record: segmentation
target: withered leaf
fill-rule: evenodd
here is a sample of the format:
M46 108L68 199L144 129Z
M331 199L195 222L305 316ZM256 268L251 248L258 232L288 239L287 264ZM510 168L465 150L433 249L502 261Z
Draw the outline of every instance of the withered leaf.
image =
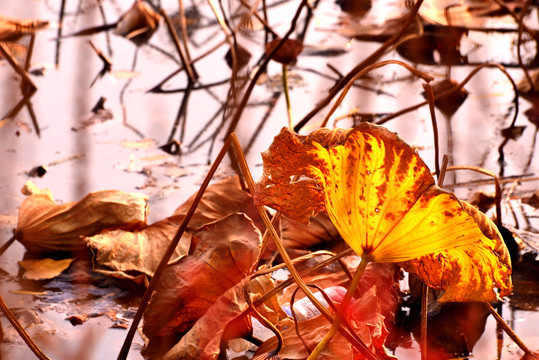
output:
M194 232L189 255L183 258L165 270L153 294L149 305L144 315L143 332L150 342L156 337L187 332L217 299L227 290L239 282L249 273L260 250L261 240L260 232L246 215L239 213L234 213L222 219L206 225Z
M179 343L166 353L164 360L182 359L205 360L216 359L220 351L220 343L228 325L245 311L249 308L245 296L244 286L247 286L248 278L244 278L234 286L224 292L206 312L182 338ZM250 295L262 295L273 287L272 278L264 276L265 277L259 277L254 280L258 284L256 292L250 286Z
M145 277L139 277L140 274L152 276L166 249L184 218L196 195L192 195L185 203L178 207L172 216L143 228L135 231L119 230L108 230L92 237L85 238L86 243L94 251L96 265L93 270L112 276L130 279L136 281L145 281ZM191 242L191 233L201 226L236 212L242 211L255 218L257 213L249 193L241 189L237 177L230 177L220 182L210 185L203 196L195 212L172 257L171 262L177 261L188 253Z
M160 15L144 2L140 0L135 0L131 8L125 13L121 17L116 24L115 33L119 35L123 36L132 41L139 46L147 42L157 29L159 25Z
M59 275L70 266L74 259L68 259L56 260L48 258L41 259L23 260L18 262L21 267L25 269L23 276L24 278L32 280L42 280L51 279Z
M502 297L511 291L510 273L511 267L507 250L494 224L483 214L466 207L454 194L445 191L436 186L428 168L415 151L395 134L379 126L363 123L345 135L342 130L336 131L340 142L321 144L315 140L319 134L304 136L296 135L284 128L276 138L270 149L263 154L264 166L263 178L257 185L256 203L272 206L289 217L304 221L320 212L326 211L347 244L360 256L367 256L374 262L404 262L435 253L462 247L454 259L454 272L458 272L464 280L472 277L468 269L479 268L482 275L481 286L473 285L466 292L466 282L443 283L449 294L444 300L449 301L455 293L469 301L495 300L494 287L500 288ZM449 286L459 285L449 292ZM482 287L482 292L475 291Z
M109 190L90 193L80 201L58 205L49 191L37 191L24 200L19 209L18 222L15 236L25 247L29 251L41 252L54 251L76 251L86 248L80 236L91 236L107 228L135 228L146 225L148 210L147 197L141 194L124 192L116 190Z
M280 63L285 64L292 64L296 62L297 56L301 53L303 49L303 45L301 41L293 39L286 39L280 48L273 54L272 59ZM282 39L277 37L276 39L266 44L266 55L269 55Z

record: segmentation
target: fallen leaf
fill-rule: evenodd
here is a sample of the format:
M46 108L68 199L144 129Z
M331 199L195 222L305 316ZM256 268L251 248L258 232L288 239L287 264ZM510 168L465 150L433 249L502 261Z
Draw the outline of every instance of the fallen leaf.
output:
M239 213L234 213L222 219L206 225L194 232L189 255L184 257L164 271L144 315L143 333L149 340L150 346L155 337L186 333L195 324L226 290L234 286L244 278L250 271L261 247L261 234L250 219L246 215Z
M141 194L124 192L116 190L100 191L89 194L80 201L58 205L49 190L31 190L31 186L25 187L33 192L20 206L15 238L22 243L27 250L36 252L59 251L77 251L87 248L80 236L91 236L107 228L135 228L146 225L148 210L147 197Z
M23 277L30 280L42 280L51 279L59 275L70 266L74 259L68 259L56 260L48 258L43 259L23 260L18 262L21 267L25 270Z
M196 359L204 360L216 359L220 352L220 345L226 330L229 325L249 308L248 304L245 298L245 293L244 288L249 285L249 278L245 278L226 291L216 299L215 303L210 306L206 312L181 339L180 342L167 352L162 360L183 359ZM263 277L258 277L254 280L258 285L258 292L251 287L249 293L251 296L262 295L273 287L270 277L265 276Z
M461 248L446 257L452 261L451 273L445 273L450 268L442 268L444 279L439 285L448 292L445 301L458 298L473 301L489 301L497 298L494 287L499 287L501 297L511 293L511 266L508 252L496 227L485 215L460 201L456 196L437 187L428 168L415 151L395 134L380 126L364 123L350 131L336 130L331 136L331 130L321 130L307 136L295 135L285 128L275 139L270 149L263 154L264 174L257 186L255 200L257 204L270 206L297 220L306 222L319 212L326 212L347 244L360 256L367 256L374 262L404 262L420 258L434 260L432 254ZM483 276L469 286L475 291L466 291L467 282L479 273ZM428 275L424 272L422 278L430 285ZM408 267L414 271L418 267Z
M172 216L141 229L134 231L120 230L107 230L91 237L85 237L84 240L88 246L95 253L94 270L107 275L133 280L139 282L146 282L145 277L139 277L140 274L152 276L169 244L185 216L194 199L194 194L185 203L178 207ZM236 212L243 211L254 218L257 212L249 193L241 189L237 177L230 177L218 183L210 185L203 196L188 226L172 256L171 262L177 261L188 253L191 243L191 235L194 230L206 224Z

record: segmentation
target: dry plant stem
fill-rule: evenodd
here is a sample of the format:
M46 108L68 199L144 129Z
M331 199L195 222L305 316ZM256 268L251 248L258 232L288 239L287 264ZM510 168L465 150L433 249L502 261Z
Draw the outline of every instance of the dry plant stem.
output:
M263 235L261 248L259 254L250 271L253 272L256 270L259 265L265 251L269 242L270 234L268 230L266 230ZM281 213L277 212L273 217L271 222L274 227L280 222L281 217Z
M241 117L242 113L245 108L258 79L262 74L265 70L267 65L273 56L282 46L287 40L290 36L296 27L297 21L301 12L303 8L306 4L308 0L302 0L291 22L291 25L287 33L283 36L279 42L266 57L252 78L234 115L230 123L226 133L226 137L233 133Z
M500 228L502 225L501 198L502 194L500 182L497 176L492 172L486 169L480 167L472 166L451 166L447 168L448 171L459 170L471 170L494 178L495 188L495 197L494 197L496 209L496 225Z
M176 70L163 79L163 80L149 90L148 92L158 93L162 93L169 91L162 89L162 86L172 78L181 72L185 70L185 66L182 66ZM227 41L223 40L207 51L194 59L190 64L193 65L198 61L210 55L215 51L221 47L221 46Z
M22 77L24 82L31 88L29 89L34 91L38 88L29 76L27 72L19 65L9 49L3 42L0 42L0 51L4 57L15 71Z
M510 127L514 126L518 117L519 109L518 98L519 100L518 90L516 84L510 75L502 65L494 63L486 63L478 66L460 83L456 86L445 91L439 93L434 96L434 100L437 100L460 90L466 85L477 72L484 68L497 68L504 73L513 86L514 96L513 102L515 107L514 115ZM428 100L398 111L376 122L377 125L381 125L403 114L416 110L421 107L428 104Z
M288 118L289 129L293 132L293 116L292 114L290 98L288 88L287 64L282 64L282 82L284 95L285 99Z
M329 92L303 119L298 122L294 128L296 132L299 132L302 127L323 108L328 105L331 101L338 93L356 74L375 62L394 46L398 40L402 37L407 30L409 26L414 20L418 12L423 0L418 0L409 14L401 29L394 34L383 44L378 49L357 65L348 73L340 79L338 81Z
M369 257L364 255L361 260L360 264L359 264L355 274L338 311L330 329L326 335L323 339L315 348L311 353L307 359L308 360L314 360L318 358L318 357L335 335L340 327L342 319L350 304L352 298L357 288L361 279L363 273L366 267L369 262Z
M531 0L527 0L523 6L520 16L518 17L518 21L519 29L518 27L517 50L517 56L519 64L523 71L527 80L530 85L532 90L536 90L532 79L523 63L521 53L522 37L524 25L524 18L526 14L531 3Z
M367 73L383 66L391 64L400 65L404 67L417 76L428 82L434 80L433 77L416 69L405 63L397 60L388 60L367 66L362 70L352 77L346 84L341 93L330 110L327 113L325 118L320 127L326 127L332 114L333 114L340 105L353 85L355 81L366 75Z
M300 276L308 275L321 269L327 266L336 261L340 261L342 257L349 255L353 253L352 249L348 249L336 255L331 258L301 272L300 271ZM266 301L283 290L294 282L294 278L290 278L276 286L271 290L255 301L255 303L259 302L264 302ZM300 262L305 261L316 256L323 255L330 255L331 253L327 251L317 251L317 252L309 254L293 259L291 262L295 264ZM263 270L259 270L256 274L261 275L273 272L279 269L286 267L286 264L280 264L269 269ZM334 320L333 319L333 315L326 318L330 321Z
M65 10L65 6L66 0L62 0L61 2L59 14L58 27L56 42L55 59L55 66L57 67L59 66L60 56L60 51L63 26L63 21Z
M126 360L133 339L138 326L152 294L164 270L180 240L188 225L203 195L218 167L220 163L226 154L232 142L236 139L235 135L231 135L226 141L203 181L186 215L166 250L144 294L139 307L129 330L120 352L118 356L118 360Z
M198 77L195 72L192 66L190 61L180 43L179 37L170 19L166 13L163 9L160 10L161 14L163 17L167 26L167 28L184 67L185 68L189 78L191 81L196 82Z
M430 83L428 83L423 85L429 106L432 123L433 128L433 132L435 153L435 170L437 178L440 178L439 151L439 141L438 130L435 112L434 95Z
M195 68L193 67L191 58L188 45L189 43L185 13L183 2L183 0L178 0L179 4L180 23L181 29L181 33L183 44L185 48L185 57L186 61L185 64L187 67L191 67L191 72L193 73L194 77L199 78Z
M429 287L424 283L422 283L422 291L421 314L421 342L420 344L421 360L427 360L428 346L427 338L428 318L428 309Z
M532 352L523 342L511 328L492 306L490 303L485 302L484 304L488 310L502 328L508 335L519 347L521 349L527 354L532 354Z
M256 318L266 327L270 329L275 335L277 339L278 343L276 349L271 353L277 354L282 348L283 343L283 339L282 335L275 325L259 312L255 305L252 303L249 292L249 283L248 281L244 287L244 296L247 303L252 312L254 313ZM252 279L257 276L255 275L251 277L251 281Z
M285 248L269 218L264 206L257 206L260 215L268 231L271 235L278 250L292 277L298 286L321 313L326 317L332 317L330 312L322 305L310 290L295 268ZM232 139L232 145L235 151L237 160L246 182L251 193L254 194L255 190L255 186L254 181L248 167L247 163L240 145L234 132L228 139ZM357 337L358 352L359 350L368 360L376 360L378 359L374 353ZM344 328L342 331L345 332Z
M5 251L9 248L16 239L17 234L14 234L0 249L0 256L2 256Z
M50 360L50 358L45 355L33 341L11 311L7 306L4 301L0 295L0 308L6 317L21 337L36 356L39 360Z

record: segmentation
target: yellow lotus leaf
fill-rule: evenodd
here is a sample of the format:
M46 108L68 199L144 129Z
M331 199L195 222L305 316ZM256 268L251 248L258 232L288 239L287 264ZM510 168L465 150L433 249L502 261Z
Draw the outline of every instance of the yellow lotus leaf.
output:
M493 285L500 288L502 296L511 292L510 276L511 266L507 250L498 231L493 227L479 226L477 221L490 222L484 215L480 219L464 209L463 204L456 196L437 187L429 170L416 151L395 134L380 126L364 123L349 131L324 129L307 136L296 135L284 128L267 151L263 154L264 174L257 186L256 203L270 206L282 212L288 217L305 222L321 211L327 213L342 237L357 254L376 262L406 262L439 252L446 252L456 249L460 251L451 254L451 263L454 267L452 275L445 274L445 280L441 286L447 290L452 286L460 284L454 291L459 291L463 284L455 279L457 273L463 278L471 278L470 274L464 275L469 268L479 267L488 276L478 279L484 292L471 294L468 301L494 299ZM429 279L426 275L421 277L429 284Z
M148 212L147 197L141 194L124 192L116 190L108 190L91 193L78 202L67 203L59 205L54 200L50 191L36 191L23 201L19 210L18 221L15 238L23 244L28 251L44 252L49 251L75 251L87 248L80 237L93 235L106 228L135 228L146 225Z

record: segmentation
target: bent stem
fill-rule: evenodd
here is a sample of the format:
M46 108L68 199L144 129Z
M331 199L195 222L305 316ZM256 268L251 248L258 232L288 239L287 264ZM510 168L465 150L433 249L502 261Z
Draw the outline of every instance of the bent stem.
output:
M333 338L341 325L342 319L344 314L347 309L361 279L363 273L366 267L370 260L368 256L363 256L350 285L347 291L331 327L329 331L323 339L315 348L306 360L313 360L317 358L327 345Z
M287 252L279 236L268 215L264 206L257 206L259 213L283 260L292 277L298 286L315 306L319 310L322 315L329 319L334 319L329 310L323 306L310 290L295 268L292 261ZM250 172L240 144L235 133L232 133L226 141L230 140L236 154L236 159L244 177L249 190L252 194L256 193L254 181ZM356 337L358 350L369 360L378 360L378 358L358 337ZM345 334L346 332L343 328Z

